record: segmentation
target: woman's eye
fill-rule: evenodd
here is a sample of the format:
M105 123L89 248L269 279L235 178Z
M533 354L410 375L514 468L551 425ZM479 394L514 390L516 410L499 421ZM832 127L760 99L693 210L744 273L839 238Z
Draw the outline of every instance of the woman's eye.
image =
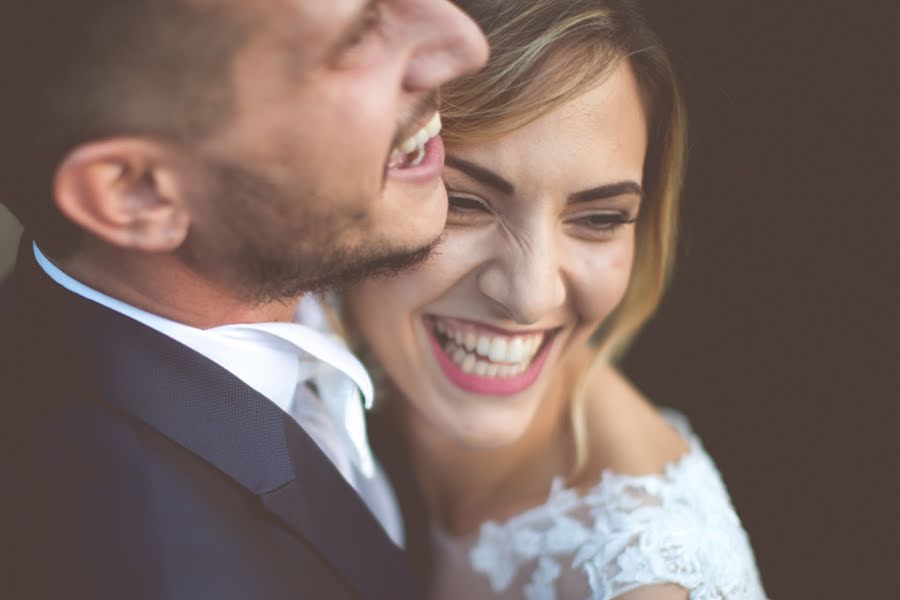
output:
M578 219L580 222L593 227L608 227L627 224L628 223L633 222L628 216L620 213L599 213L595 214L587 215Z
M606 238L611 237L620 229L625 226L636 222L636 218L632 217L626 213L614 212L609 213L593 213L573 218L569 222L593 237L601 237Z
M481 200L470 196L458 194L448 191L448 201L450 210L463 211L478 211L487 212L487 208Z
M483 223L490 218L492 213L486 204L477 197L466 194L462 194L448 189L448 210L447 221L448 225L478 225Z

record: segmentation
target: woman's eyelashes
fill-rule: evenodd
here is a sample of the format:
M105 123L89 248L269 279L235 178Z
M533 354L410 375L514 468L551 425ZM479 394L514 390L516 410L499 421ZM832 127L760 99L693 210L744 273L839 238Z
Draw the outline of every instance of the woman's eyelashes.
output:
M476 196L469 194L459 192L447 187L448 203L448 213L447 222L452 225L475 224L483 222L491 217L492 213L490 209L485 202Z
M600 211L571 217L566 221L567 225L575 229L574 234L591 239L608 239L614 237L617 232L625 226L633 224L637 221L637 217L622 211Z
M474 211L489 212L483 201L473 196L453 192L448 190L448 195L449 209L457 211Z

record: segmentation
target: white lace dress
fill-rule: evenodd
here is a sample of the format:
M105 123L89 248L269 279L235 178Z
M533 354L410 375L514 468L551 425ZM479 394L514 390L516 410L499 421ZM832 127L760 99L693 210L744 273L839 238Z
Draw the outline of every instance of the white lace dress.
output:
M584 599L606 600L647 585L674 583L690 591L690 600L762 600L766 599L749 541L714 464L682 415L667 410L664 414L688 442L689 450L658 475L628 476L604 470L598 483L584 494L565 488L561 479L554 480L546 503L517 515L503 523L485 522L476 536L458 540L438 531L436 535L440 564L436 579L436 591L439 598L524 598L528 600Z

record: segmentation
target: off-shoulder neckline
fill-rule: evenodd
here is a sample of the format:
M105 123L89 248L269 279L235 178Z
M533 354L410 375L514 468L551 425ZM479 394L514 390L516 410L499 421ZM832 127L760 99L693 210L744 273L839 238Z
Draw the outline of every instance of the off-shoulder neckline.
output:
M595 483L591 484L582 490L565 485L565 476L557 475L551 480L549 490L545 500L540 504L535 505L503 519L486 519L474 532L460 536L453 536L434 523L434 529L439 538L449 541L463 542L479 540L485 528L500 529L514 528L537 519L545 518L549 512L555 514L574 507L590 498L596 498L613 488L631 487L638 488L654 486L674 485L686 473L692 470L697 463L702 462L705 452L699 439L691 427L687 418L680 412L670 408L663 407L658 409L663 417L685 441L687 448L682 454L666 463L659 472L636 475L619 472L611 468L605 468L601 470Z
M565 485L565 477L558 475L552 479L547 497L543 503L526 509L505 519L490 519L483 522L479 530L488 524L499 528L514 527L520 523L543 517L547 511L557 512L559 508L558 504L575 505L587 499L600 496L612 488L632 487L637 488L659 485L673 485L687 472L703 458L704 452L700 441L693 431L686 417L680 412L667 408L659 408L660 412L666 420L682 437L688 448L677 457L664 464L661 471L637 475L619 472L611 468L605 468L601 470L595 482L582 490Z

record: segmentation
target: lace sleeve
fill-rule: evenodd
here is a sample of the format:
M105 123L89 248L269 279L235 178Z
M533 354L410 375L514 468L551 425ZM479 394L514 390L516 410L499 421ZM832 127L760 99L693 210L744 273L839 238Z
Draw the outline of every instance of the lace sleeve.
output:
M644 586L671 583L689 590L691 600L765 600L765 594L761 585L749 541L713 463L696 439L690 438L691 450L662 474L636 477L604 472L598 485L583 496L555 481L547 503L511 519L504 524L486 523L469 555L472 567L487 578L498 597L523 597L529 600L567 598L611 599Z
M593 522L592 535L574 554L572 567L583 571L588 578L592 598L612 598L643 586L664 583L674 583L690 591L690 600L761 599L765 597L758 585L758 577L748 540L718 478L704 477L698 464L694 471L679 474L684 486L669 486L663 481L630 481L626 478L609 485L602 495L614 494L618 501L599 496L587 497Z

